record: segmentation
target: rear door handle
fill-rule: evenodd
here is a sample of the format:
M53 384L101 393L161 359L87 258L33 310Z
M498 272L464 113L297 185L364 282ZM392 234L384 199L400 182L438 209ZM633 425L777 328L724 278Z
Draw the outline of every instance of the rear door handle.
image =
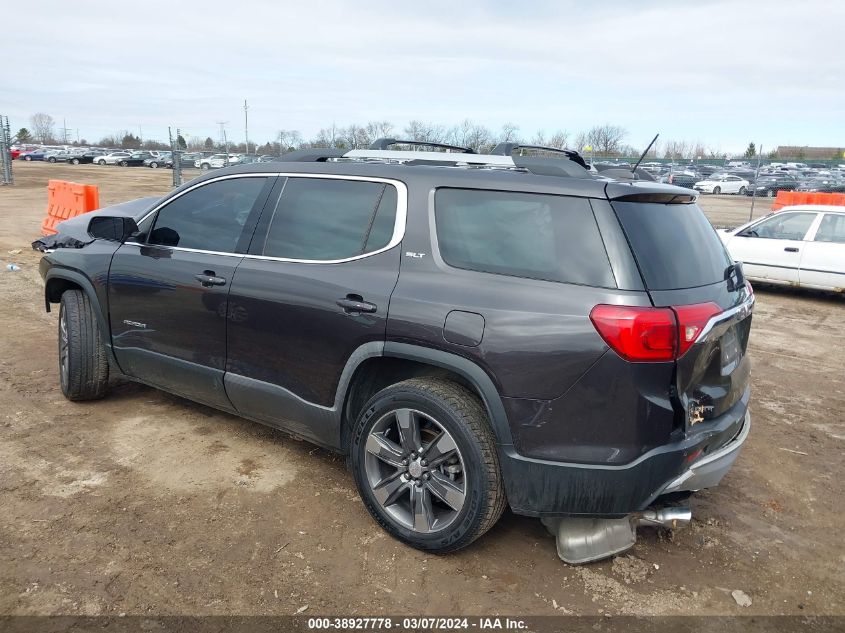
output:
M377 310L377 305L363 300L360 296L354 295L347 295L347 297L337 300L336 303L339 307L343 308L345 312L349 314L356 313L375 313Z
M796 247L785 247L784 250L786 252L799 252L799 249Z
M226 285L226 279L222 277L216 276L215 272L210 270L205 270L203 273L195 275L195 279L200 282L203 287L222 286Z

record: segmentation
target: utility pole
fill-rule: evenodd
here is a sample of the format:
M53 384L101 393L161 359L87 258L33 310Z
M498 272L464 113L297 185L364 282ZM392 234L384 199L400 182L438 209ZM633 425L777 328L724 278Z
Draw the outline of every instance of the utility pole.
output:
M245 98L244 102L244 106L245 128L245 137L246 153L248 154L250 153L248 131L248 111L249 107Z
M762 144L757 151L757 162L755 174L755 182L749 186L753 187L752 188L752 198L749 216L749 221L753 220L753 216L756 194L756 182L759 177L760 163L762 152Z

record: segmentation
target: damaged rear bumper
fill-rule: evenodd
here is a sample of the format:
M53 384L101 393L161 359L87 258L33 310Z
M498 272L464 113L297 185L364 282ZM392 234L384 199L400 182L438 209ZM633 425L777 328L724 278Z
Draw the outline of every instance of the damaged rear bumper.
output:
M577 464L533 459L517 454L512 447L500 447L500 460L509 503L514 513L536 517L595 517L608 518L623 517L646 509L660 496L668 493L697 490L717 485L736 460L750 431L750 415L744 402L737 412L713 425L708 432L653 450L627 465Z

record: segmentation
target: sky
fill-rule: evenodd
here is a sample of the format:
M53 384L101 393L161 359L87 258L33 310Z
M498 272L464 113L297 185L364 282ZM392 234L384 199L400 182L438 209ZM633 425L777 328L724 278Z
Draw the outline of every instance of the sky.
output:
M662 141L684 140L727 152L742 151L751 140L766 151L778 145L845 146L845 3L828 0L566 1L342 1L186 0L177 1L13 0L4 3L4 35L5 62L0 68L0 113L9 116L12 128L28 127L31 113L42 111L89 142L125 129L149 139L165 140L169 124L192 136L218 138L222 120L231 141L244 141L243 99L249 100L249 139L262 143L277 137L279 129L296 129L307 139L324 127L377 120L392 121L399 131L412 118L450 126L468 118L495 131L508 122L516 124L524 138L561 129L574 133L606 122L626 128L626 144L643 148L658 131Z

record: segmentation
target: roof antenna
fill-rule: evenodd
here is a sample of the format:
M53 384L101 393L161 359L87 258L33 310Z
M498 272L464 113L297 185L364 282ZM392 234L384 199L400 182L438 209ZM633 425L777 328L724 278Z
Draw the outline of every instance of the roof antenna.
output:
M659 136L658 132L642 154L639 159L633 167L631 171L632 175L636 173L636 169L643 160L648 152L654 144Z

